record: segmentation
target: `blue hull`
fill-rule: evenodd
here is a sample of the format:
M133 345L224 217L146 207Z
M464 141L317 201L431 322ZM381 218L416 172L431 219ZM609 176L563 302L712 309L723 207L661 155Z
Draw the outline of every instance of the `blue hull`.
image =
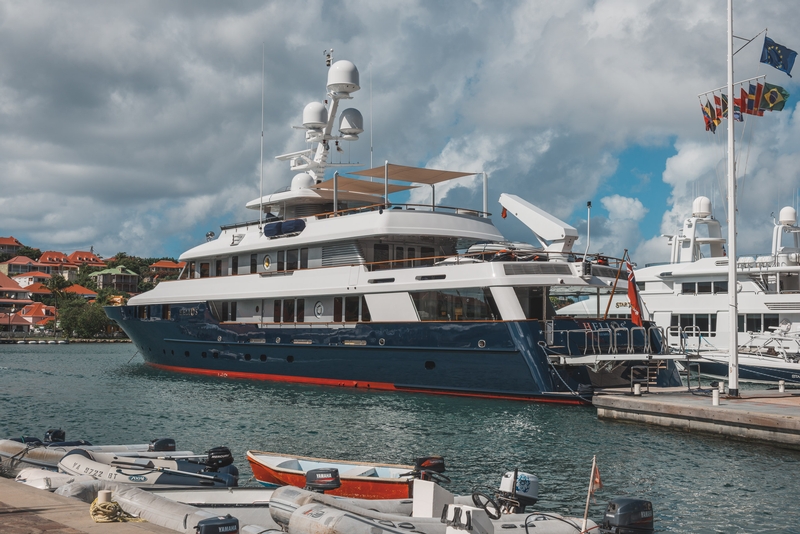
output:
M768 367L759 367L739 364L739 380L753 382L763 382L776 383L781 380L790 383L800 384L800 369L784 369ZM700 373L708 376L724 378L728 377L729 368L727 363L710 362L701 360L697 362L700 368Z
M585 404L591 401L589 372L582 366L554 366L540 345L546 339L538 321L428 323L361 323L349 328L292 325L263 328L249 324L219 324L202 303L188 305L171 305L171 319L139 319L136 306L107 307L106 312L132 339L148 364L162 369L232 378L245 378L363 388ZM577 329L575 321L562 321Z

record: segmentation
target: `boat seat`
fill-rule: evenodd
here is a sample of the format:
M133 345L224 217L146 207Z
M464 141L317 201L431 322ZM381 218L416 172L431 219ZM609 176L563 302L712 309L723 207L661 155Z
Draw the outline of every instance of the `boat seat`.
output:
M345 471L340 473L340 476L347 477L352 477L356 476L365 477L376 477L378 476L375 468L365 468L365 466L357 466Z
M287 469L298 470L303 470L301 466L299 461L295 459L290 459L292 460L287 460L276 465L276 467Z

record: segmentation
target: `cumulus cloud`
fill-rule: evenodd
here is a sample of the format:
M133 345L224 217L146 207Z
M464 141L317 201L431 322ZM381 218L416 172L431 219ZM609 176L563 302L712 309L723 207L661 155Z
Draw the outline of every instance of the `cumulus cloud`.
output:
M724 10L714 0L564 0L557 2L378 2L309 0L290 3L53 3L34 0L0 5L0 235L13 235L29 245L69 252L94 246L100 254L178 255L217 225L256 217L242 206L260 192L261 50L265 47L264 192L269 193L290 184L288 166L272 156L305 148L303 133L290 127L299 124L304 104L325 99L322 50L334 48L336 58L352 60L360 69L362 88L348 104L363 111L366 132L332 160L380 165L384 162L489 173L489 210L497 213L499 193L514 192L577 227L586 238L585 202L602 197L591 223L592 243L609 254L636 249L657 254L649 244L657 233L674 233L699 193L711 197L716 215L724 220L724 132L705 134L695 95L724 84L726 43ZM800 165L800 131L792 105L786 111L748 120L739 161L743 248L763 242L774 212L794 199ZM754 35L769 23L770 35L791 45L800 16L791 0L759 1L736 2L737 34ZM674 145L676 154L638 187L635 200L617 181L621 155L629 146ZM482 179L470 177L435 188L441 203L481 207ZM736 56L738 78L756 74L760 50L755 43ZM512 239L530 239L522 225L495 217L497 226ZM769 80L798 95L796 84L782 73L769 71ZM646 213L663 213L661 228L643 228ZM647 195L657 180L669 186L669 197ZM429 187L411 192L413 201L429 201Z

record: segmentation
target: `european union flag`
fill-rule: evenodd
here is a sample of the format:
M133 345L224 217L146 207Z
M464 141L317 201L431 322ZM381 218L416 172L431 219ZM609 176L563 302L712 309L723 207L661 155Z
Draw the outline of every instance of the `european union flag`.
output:
M761 62L769 64L777 69L785 72L791 77L790 73L793 67L797 54L798 53L782 45L776 43L765 35L765 39L762 51Z

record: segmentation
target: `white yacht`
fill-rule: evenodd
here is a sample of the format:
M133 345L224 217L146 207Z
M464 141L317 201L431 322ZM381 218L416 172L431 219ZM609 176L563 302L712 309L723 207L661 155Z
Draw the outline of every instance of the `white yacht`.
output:
M713 218L711 202L707 197L697 197L693 203L693 212L677 235L667 236L671 248L670 263L648 265L635 271L637 285L646 309L646 315L666 332L668 344L675 351L704 356L698 362L703 373L715 376L727 376L729 342L728 299L728 258L719 220ZM738 333L740 376L741 380L773 382L780 380L800 382L800 235L795 208L783 207L774 223L770 253L756 256L737 257ZM560 309L559 313L582 316L598 306L597 299L588 297ZM609 317L629 317L630 309L626 293L616 293L611 302ZM600 299L599 306L605 311L609 299Z
M571 251L578 234L575 229L515 195L501 195L501 206L531 228L543 247L508 242L493 225L487 207L485 174L482 210L441 206L434 203L436 184L474 174L390 165L324 178L332 145L355 140L363 130L361 114L351 107L339 113L339 105L360 88L356 65L342 60L329 66L326 100L305 106L302 125L311 148L277 157L288 161L294 174L289 188L251 200L246 206L259 212L258 220L222 227L219 235L181 255L187 266L178 280L161 282L151 291L132 297L126 306L105 308L108 314L129 335L149 365L179 372L324 385L581 404L589 401L594 387L631 385L631 373L642 372L662 385L680 385L675 365L663 349L661 330L650 323L635 325L631 321L557 317L556 309L575 295L607 293L618 275L618 269L585 260ZM419 185L431 187L431 203L411 204L391 200ZM618 288L627 287L623 276Z

